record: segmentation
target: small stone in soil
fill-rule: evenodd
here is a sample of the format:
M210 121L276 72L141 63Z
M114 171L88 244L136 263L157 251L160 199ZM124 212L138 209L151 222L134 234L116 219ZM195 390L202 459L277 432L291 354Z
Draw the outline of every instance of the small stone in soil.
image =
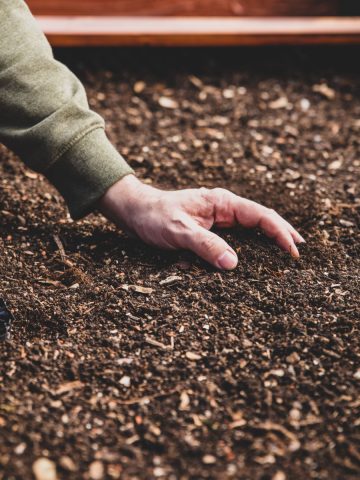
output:
M89 478L92 480L100 480L104 478L104 467L102 462L98 461L93 461L95 462L92 462L89 468Z
M36 480L56 480L58 479L56 471L56 466L54 462L48 459L43 457L38 459L34 462L32 467L34 475Z
M212 455L208 454L207 454L203 456L202 460L204 464L212 464L216 463L216 457Z

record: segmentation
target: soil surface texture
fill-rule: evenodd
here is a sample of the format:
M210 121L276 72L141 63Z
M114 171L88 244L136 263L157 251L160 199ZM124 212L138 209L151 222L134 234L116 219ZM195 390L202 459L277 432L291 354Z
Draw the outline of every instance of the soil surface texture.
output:
M76 50L55 52L84 81L92 107L106 118L108 135L144 181L165 189L219 185L277 210L307 238L297 262L258 232L237 228L218 232L238 251L240 261L237 270L223 274L188 252L161 252L127 236L94 213L78 223L70 220L61 197L42 176L31 171L4 147L0 147L0 232L1 296L13 318L10 338L0 343L0 480L56 479L154 479L329 480L358 479L360 474L360 383L359 284L360 130L359 49L343 48L320 49L138 50Z

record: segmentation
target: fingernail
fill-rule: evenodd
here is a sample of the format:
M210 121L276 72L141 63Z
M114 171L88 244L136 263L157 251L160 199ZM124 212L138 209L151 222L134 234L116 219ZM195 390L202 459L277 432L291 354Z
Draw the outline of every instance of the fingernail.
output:
M218 262L219 267L226 270L230 270L236 267L238 261L237 256L233 253L229 251L225 251L218 259L217 264Z
M300 237L301 243L306 243L306 241L300 234Z
M290 245L290 252L291 256L295 259L298 259L300 256L299 252L295 245L293 246Z

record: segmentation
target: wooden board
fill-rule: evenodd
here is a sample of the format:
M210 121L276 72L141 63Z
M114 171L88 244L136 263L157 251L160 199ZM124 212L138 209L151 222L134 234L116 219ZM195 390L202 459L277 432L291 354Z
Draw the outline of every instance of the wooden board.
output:
M327 15L337 15L339 8L340 0L303 0L299 1L293 0L26 0L34 13L38 15L72 15L109 16L113 15L122 16L251 16L304 16Z
M360 43L360 18L353 17L343 18L242 18L221 17L217 18L193 17L175 17L169 18L155 17L56 17L40 16L38 19L43 30L53 46L93 46L97 45L110 46L142 46L146 45L159 46L225 46L283 44Z

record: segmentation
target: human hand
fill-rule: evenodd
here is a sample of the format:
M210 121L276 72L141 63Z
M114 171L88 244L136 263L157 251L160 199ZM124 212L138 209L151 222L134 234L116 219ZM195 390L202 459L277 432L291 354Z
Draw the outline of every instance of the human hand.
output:
M124 177L113 185L100 200L97 207L103 215L127 232L140 238L148 244L165 249L184 249L191 250L217 268L229 270L236 268L238 260L236 253L222 238L208 230L212 227L229 227L239 224L247 228L259 227L268 237L273 238L282 249L289 252L294 258L298 258L299 254L296 244L306 241L290 224L274 211L259 204L236 195L228 190L220 188L208 189L203 187L174 191L164 191L145 184L131 174Z

